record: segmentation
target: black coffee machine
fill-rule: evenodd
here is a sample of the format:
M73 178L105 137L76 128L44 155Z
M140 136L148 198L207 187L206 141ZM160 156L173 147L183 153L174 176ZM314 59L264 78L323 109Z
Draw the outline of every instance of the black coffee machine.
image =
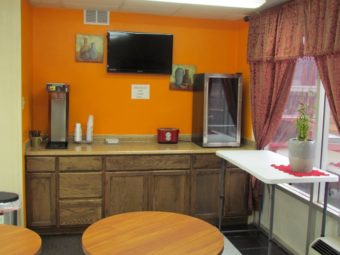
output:
M67 148L68 142L68 123L69 101L69 85L62 83L48 83L47 88L49 99L48 103L49 105L49 140L46 146L47 149L63 149Z

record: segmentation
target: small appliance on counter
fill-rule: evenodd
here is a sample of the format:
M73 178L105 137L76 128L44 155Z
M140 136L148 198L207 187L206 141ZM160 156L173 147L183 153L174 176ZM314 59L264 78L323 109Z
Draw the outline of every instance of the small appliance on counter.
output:
M69 101L69 85L62 83L47 83L47 90L49 98L48 102L49 112L49 140L46 146L47 149L63 149L67 148L68 142L67 143L68 133L68 123Z
M202 73L195 75L193 89L193 107L192 130L192 140L197 144L204 147L239 147L241 143L241 122L242 92L242 74L220 74Z
M176 144L178 141L179 129L175 128L158 128L158 143L162 143L161 144L165 143Z

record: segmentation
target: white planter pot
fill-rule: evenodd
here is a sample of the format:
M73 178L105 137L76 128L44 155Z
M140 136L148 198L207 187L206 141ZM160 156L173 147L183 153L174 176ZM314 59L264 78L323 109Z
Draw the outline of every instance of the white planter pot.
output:
M309 172L312 170L315 158L315 141L311 140L304 141L300 141L295 138L291 138L288 143L289 159L290 164L293 171L302 172Z

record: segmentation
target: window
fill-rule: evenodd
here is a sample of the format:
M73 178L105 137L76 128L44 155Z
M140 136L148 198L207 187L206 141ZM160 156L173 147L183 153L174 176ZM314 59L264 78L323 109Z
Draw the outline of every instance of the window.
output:
M288 140L296 136L295 121L298 114L297 110L300 102L305 103L308 107L308 111L311 117L311 123L310 138L316 140L316 145L315 166L329 171L340 176L340 136L338 132L333 118L331 115L326 97L320 80L315 62L313 58L302 58L297 61L289 97L280 123L277 131L267 148L272 151L288 156ZM329 197L329 204L340 209L340 182L330 184ZM293 184L293 186L298 189L306 195L310 193L309 184ZM322 191L323 187L321 186L318 201L323 202Z
M333 117L330 113L329 122L329 128L327 129L328 137L327 152L325 156L326 158L325 162L326 162L326 169L331 172L339 176L340 176L340 136L337 130L335 122ZM330 205L340 209L340 180L336 183L330 183L329 196L328 200Z

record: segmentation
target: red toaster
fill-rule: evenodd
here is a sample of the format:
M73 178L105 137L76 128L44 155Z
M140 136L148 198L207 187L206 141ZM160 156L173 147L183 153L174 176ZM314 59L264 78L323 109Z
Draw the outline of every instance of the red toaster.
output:
M179 129L175 128L158 128L158 143L170 143L174 144L178 142Z

